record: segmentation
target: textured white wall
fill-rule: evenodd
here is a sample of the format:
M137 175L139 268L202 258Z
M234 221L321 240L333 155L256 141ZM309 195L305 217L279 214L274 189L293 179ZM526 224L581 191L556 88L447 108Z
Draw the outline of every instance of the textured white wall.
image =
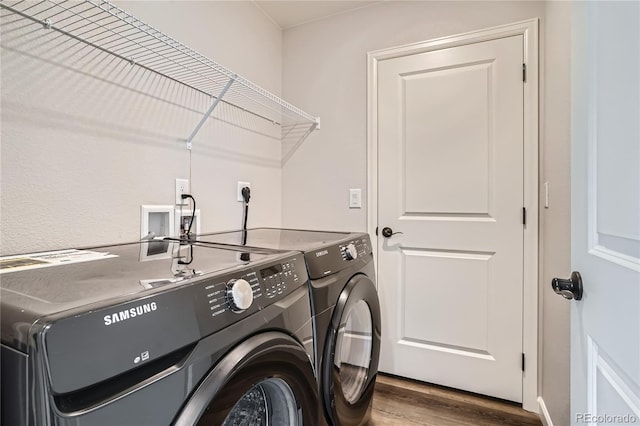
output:
M219 108L196 138L191 154L183 143L212 101L182 86L88 48L61 46L59 41L48 42L41 37L28 44L12 39L13 34L4 34L1 61L1 253L6 254L137 240L139 236L140 204L174 204L174 178L191 178L192 189L202 213L202 231L238 228L241 223L241 204L235 201L237 180L251 181L253 192L249 225L280 225L281 185L280 152L273 126L247 117L228 107ZM146 22L278 95L281 88L281 31L251 2L126 2L117 4Z
M322 117L322 129L310 136L283 168L283 225L289 227L366 231L366 172L367 52L544 16L544 2L444 1L394 1L381 3L286 30L283 37L283 94L289 101ZM363 210L348 209L348 188L363 188Z
M312 134L283 168L283 225L287 227L365 231L367 218L366 199L362 210L349 210L348 205L348 188L361 187L366 195L367 172L366 153L367 69L366 52L533 18L541 18L541 73L543 77L540 96L541 110L541 136L540 179L551 183L551 209L544 210L541 202L540 329L540 391L555 424L567 424L569 420L568 305L547 290L552 276L566 276L569 270L570 234L569 127L570 123L569 86L569 3L520 1L422 2L397 1L386 2L289 29L283 33L283 94L287 99L322 117L322 129Z

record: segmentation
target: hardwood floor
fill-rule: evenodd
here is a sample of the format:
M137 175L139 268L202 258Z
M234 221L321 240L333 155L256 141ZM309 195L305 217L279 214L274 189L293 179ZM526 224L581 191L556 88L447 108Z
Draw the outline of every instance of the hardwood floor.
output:
M542 424L537 415L526 411L516 404L441 387L379 374L376 384L370 426L412 426L416 425L437 426L457 426L461 425L476 426L542 426Z

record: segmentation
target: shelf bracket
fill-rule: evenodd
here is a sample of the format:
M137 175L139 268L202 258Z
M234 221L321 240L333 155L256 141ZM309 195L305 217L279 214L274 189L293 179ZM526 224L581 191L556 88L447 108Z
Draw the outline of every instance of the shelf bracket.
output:
M205 123L208 118L213 112L217 106L231 86L236 79L231 77L222 90L215 99L212 105L204 115L191 134L187 139L187 149L191 150L192 146L192 141L197 134Z

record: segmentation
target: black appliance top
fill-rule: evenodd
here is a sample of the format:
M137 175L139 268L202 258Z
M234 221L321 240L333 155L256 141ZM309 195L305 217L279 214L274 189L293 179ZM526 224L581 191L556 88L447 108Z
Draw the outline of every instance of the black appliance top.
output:
M336 273L347 268L358 266L361 262L353 262L358 259L362 261L371 261L372 250L369 235L365 233L351 232L338 232L269 228L254 228L244 231L231 231L196 235L195 240L203 244L214 244L233 245L251 250L255 248L259 249L270 249L280 251L288 250L303 251L310 279L319 279ZM246 244L242 243L246 236Z
M23 352L45 357L49 384L53 393L66 394L73 400L88 386L92 386L130 370L167 357L176 362L171 354L187 352L199 340L251 316L256 316L256 324L263 324L266 320L259 312L291 295L297 299L306 297L308 277L302 253L252 250L163 240L78 250L72 249L53 252L0 258L2 270L0 292L0 324L2 344ZM296 311L295 315L299 322L312 321L308 302L304 311Z
M266 250L247 253L239 248L207 246L164 241L144 241L134 243L77 250L73 249L54 252L20 256L11 256L0 258L1 275L0 282L1 319L3 340L9 327L17 321L29 324L44 316L70 311L69 315L116 304L123 301L144 297L167 288L179 287L195 278L225 271L231 272L284 257L285 253L278 254ZM50 266L20 270L26 264L37 265L71 252L71 256L95 253L87 261L54 263Z
M302 230L273 228L253 228L247 230L246 246L279 250L293 250L306 252L327 246L338 244L354 238L361 234L357 233L325 231ZM196 237L197 241L235 245L242 245L242 240L244 231L235 231L201 234Z

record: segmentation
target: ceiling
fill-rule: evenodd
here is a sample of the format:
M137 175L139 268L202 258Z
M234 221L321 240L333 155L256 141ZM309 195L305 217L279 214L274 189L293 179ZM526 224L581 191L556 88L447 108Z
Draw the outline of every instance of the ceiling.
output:
M285 29L341 13L378 3L381 1L368 1L364 0L356 1L328 0L294 1L288 0L278 1L254 0L254 2L264 13L283 29Z

